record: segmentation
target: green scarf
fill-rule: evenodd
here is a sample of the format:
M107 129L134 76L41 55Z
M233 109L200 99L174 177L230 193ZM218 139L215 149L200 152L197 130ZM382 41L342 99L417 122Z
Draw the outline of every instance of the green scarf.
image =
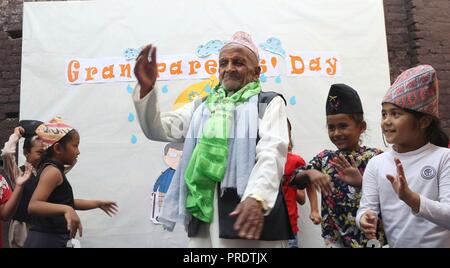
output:
M222 181L226 172L228 156L228 139L234 112L236 106L246 101L251 97L260 93L261 89L259 81L249 83L238 91L227 98L226 91L220 84L214 88L205 103L211 114L209 118L206 122L201 136L193 152L185 172L185 180L188 190L186 205L186 209L196 218L209 223L212 221L213 213L213 202L216 183Z

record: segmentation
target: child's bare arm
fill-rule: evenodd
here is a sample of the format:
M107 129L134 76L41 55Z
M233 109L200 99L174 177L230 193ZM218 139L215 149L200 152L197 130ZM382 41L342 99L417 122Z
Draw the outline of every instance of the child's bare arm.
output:
M118 207L116 203L112 201L104 200L91 200L75 199L75 209L78 210L89 210L99 208L103 210L107 215L111 216L116 214L118 210Z
M310 214L310 218L314 224L320 224L321 222L321 218L318 207L318 202L317 193L315 188L313 185L309 185L306 189L309 201L310 201L310 207L311 211Z
M99 207L98 200L89 200L79 199L75 199L74 201L75 209L78 210L88 210L95 209Z
M305 203L305 190L303 189L304 190L297 189L296 201L301 205L304 205Z

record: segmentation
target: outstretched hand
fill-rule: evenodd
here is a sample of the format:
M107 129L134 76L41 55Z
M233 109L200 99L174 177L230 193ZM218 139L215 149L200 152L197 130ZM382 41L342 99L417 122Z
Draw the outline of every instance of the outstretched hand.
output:
M341 153L338 157L334 157L332 162L331 163L335 168L338 172L336 176L336 177L344 182L353 186L360 187L361 187L362 183L362 175L358 169L355 161L352 155L349 156L350 160L350 164L347 160Z
M118 211L118 207L116 203L117 202L103 200L99 200L98 207L99 208L103 210L107 215L111 217L117 213Z
M136 63L134 68L134 72L140 86L141 86L140 97L141 98L145 97L153 88L158 76L157 64L156 59L156 46L149 44L142 49L136 60Z
M255 199L248 196L243 202L239 203L235 210L229 214L232 216L238 216L233 228L237 231L239 236L245 239L259 239L263 228L264 220L264 212L262 207L260 203Z

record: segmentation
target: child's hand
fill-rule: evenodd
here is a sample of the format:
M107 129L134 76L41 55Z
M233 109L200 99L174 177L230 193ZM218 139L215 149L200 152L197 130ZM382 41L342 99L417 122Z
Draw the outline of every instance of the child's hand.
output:
M351 163L348 162L346 158L342 155L338 155L340 156L333 158L333 160L331 163L339 173L335 176L344 182L353 186L360 187L361 187L362 183L362 176L357 167L356 168L356 163L352 155L349 156L351 161Z
M258 240L260 236L263 229L264 223L264 209L262 203L256 199L252 197L247 197L245 200L238 204L234 210L228 216L237 216L236 221L232 228L237 231L239 236L243 239L253 239Z
M16 127L14 130L14 134L16 134L20 139L25 133L24 127L23 129L21 126L20 126Z
M401 162L398 158L394 158L397 169L397 176L387 175L386 174L386 178L390 181L395 192L398 195L399 199L406 203L411 208L414 213L418 213L420 209L420 195L410 189L407 182L403 167Z
M394 159L394 160L396 164L397 172L397 176L387 175L386 176L386 177L391 183L394 190L398 196L401 200L405 200L411 193L411 191L409 187L408 186L401 161L397 158Z
M74 238L76 235L78 229L80 237L82 237L82 225L79 217L73 208L69 207L65 213L64 216L67 222L67 228L70 233L70 238Z
M365 213L364 213L360 219L360 228L364 234L368 239L376 239L376 232L378 220L378 216L373 212L369 210Z
M25 167L25 170L23 174L16 178L15 184L16 182L16 188L17 186L21 186L27 181L28 181L31 176L32 170L33 168L31 164L27 163Z
M98 208L102 209L107 215L111 217L117 213L118 209L118 207L116 203L112 201L99 200L98 203Z
M320 224L321 222L321 218L320 214L316 211L313 211L311 212L309 217L312 222L316 225Z

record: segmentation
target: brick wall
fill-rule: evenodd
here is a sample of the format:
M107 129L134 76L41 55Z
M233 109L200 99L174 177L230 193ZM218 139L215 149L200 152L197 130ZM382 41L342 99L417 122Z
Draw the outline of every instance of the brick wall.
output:
M0 3L0 144L2 145L7 139L9 134L18 123L20 90L20 73L21 51L21 35L22 5L23 1L19 0L2 0Z
M450 0L384 0L386 28L391 81L402 71L420 63L432 64L437 70L441 88L440 108L443 125L448 133L450 133L450 105L444 105L450 103ZM20 70L22 15L23 0L0 0L0 146L4 143L13 129L18 124L20 89ZM30 0L24 2L36 2Z
M430 64L436 69L440 85L440 114L443 127L447 134L450 134L450 30L450 0L384 0L384 5L389 61L390 66L391 82L404 70L419 64Z
M384 0L384 7L386 30L389 62L390 66L390 75L392 80L411 65L411 56L413 52L410 43L410 36L408 26L408 14L405 0Z
M440 84L441 93L440 100L440 115L442 118L443 126L449 135L450 133L450 44L450 0L435 0L431 1L423 0L412 0L410 4L413 16L413 20L415 23L415 30L413 33L415 52L413 55L413 61L420 63L429 63L436 68Z

